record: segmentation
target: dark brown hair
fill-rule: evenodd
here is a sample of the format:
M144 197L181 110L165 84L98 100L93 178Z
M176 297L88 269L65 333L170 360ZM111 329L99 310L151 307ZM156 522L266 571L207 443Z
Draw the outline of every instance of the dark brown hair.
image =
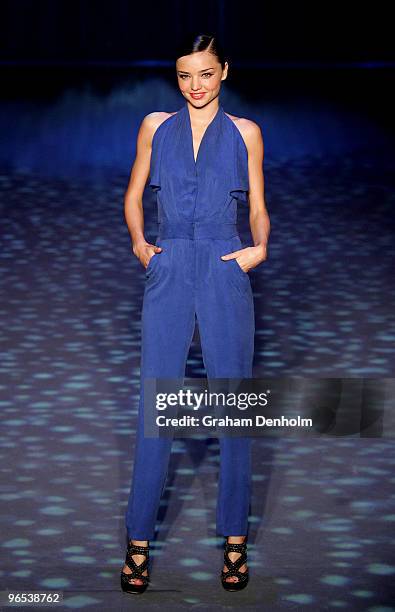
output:
M207 34L191 35L185 36L181 42L177 45L176 54L176 61L181 57L206 50L215 56L223 69L224 69L227 58L224 53L223 49L217 37L212 33Z

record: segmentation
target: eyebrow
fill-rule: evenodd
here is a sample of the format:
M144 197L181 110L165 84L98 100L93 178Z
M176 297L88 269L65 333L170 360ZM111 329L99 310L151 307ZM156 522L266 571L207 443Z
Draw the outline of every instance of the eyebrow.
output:
M200 72L204 72L208 70L215 69L212 67L202 70L198 71ZM188 72L180 70L178 70L178 72L186 74L190 74Z

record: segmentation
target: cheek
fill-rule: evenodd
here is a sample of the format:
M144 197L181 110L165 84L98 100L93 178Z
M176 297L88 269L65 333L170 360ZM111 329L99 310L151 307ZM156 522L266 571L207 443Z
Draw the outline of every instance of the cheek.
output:
M216 79L214 80L210 80L209 83L206 83L206 88L211 91L214 91L218 89L220 85L221 81L220 79Z

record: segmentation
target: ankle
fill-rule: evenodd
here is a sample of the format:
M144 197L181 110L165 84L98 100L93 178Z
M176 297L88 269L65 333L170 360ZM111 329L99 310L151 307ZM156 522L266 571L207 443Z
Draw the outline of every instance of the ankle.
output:
M227 536L227 542L230 544L240 544L245 542L247 538L247 536L245 535L243 536Z
M140 546L148 547L148 540L136 540L131 538L130 537L129 542L133 544L133 545Z

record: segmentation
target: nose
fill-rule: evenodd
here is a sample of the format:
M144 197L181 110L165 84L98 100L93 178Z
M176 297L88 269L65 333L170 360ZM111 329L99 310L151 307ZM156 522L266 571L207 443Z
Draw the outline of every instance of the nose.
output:
M196 80L192 79L192 85L191 89L194 91L200 89L201 87L200 81L197 78Z

